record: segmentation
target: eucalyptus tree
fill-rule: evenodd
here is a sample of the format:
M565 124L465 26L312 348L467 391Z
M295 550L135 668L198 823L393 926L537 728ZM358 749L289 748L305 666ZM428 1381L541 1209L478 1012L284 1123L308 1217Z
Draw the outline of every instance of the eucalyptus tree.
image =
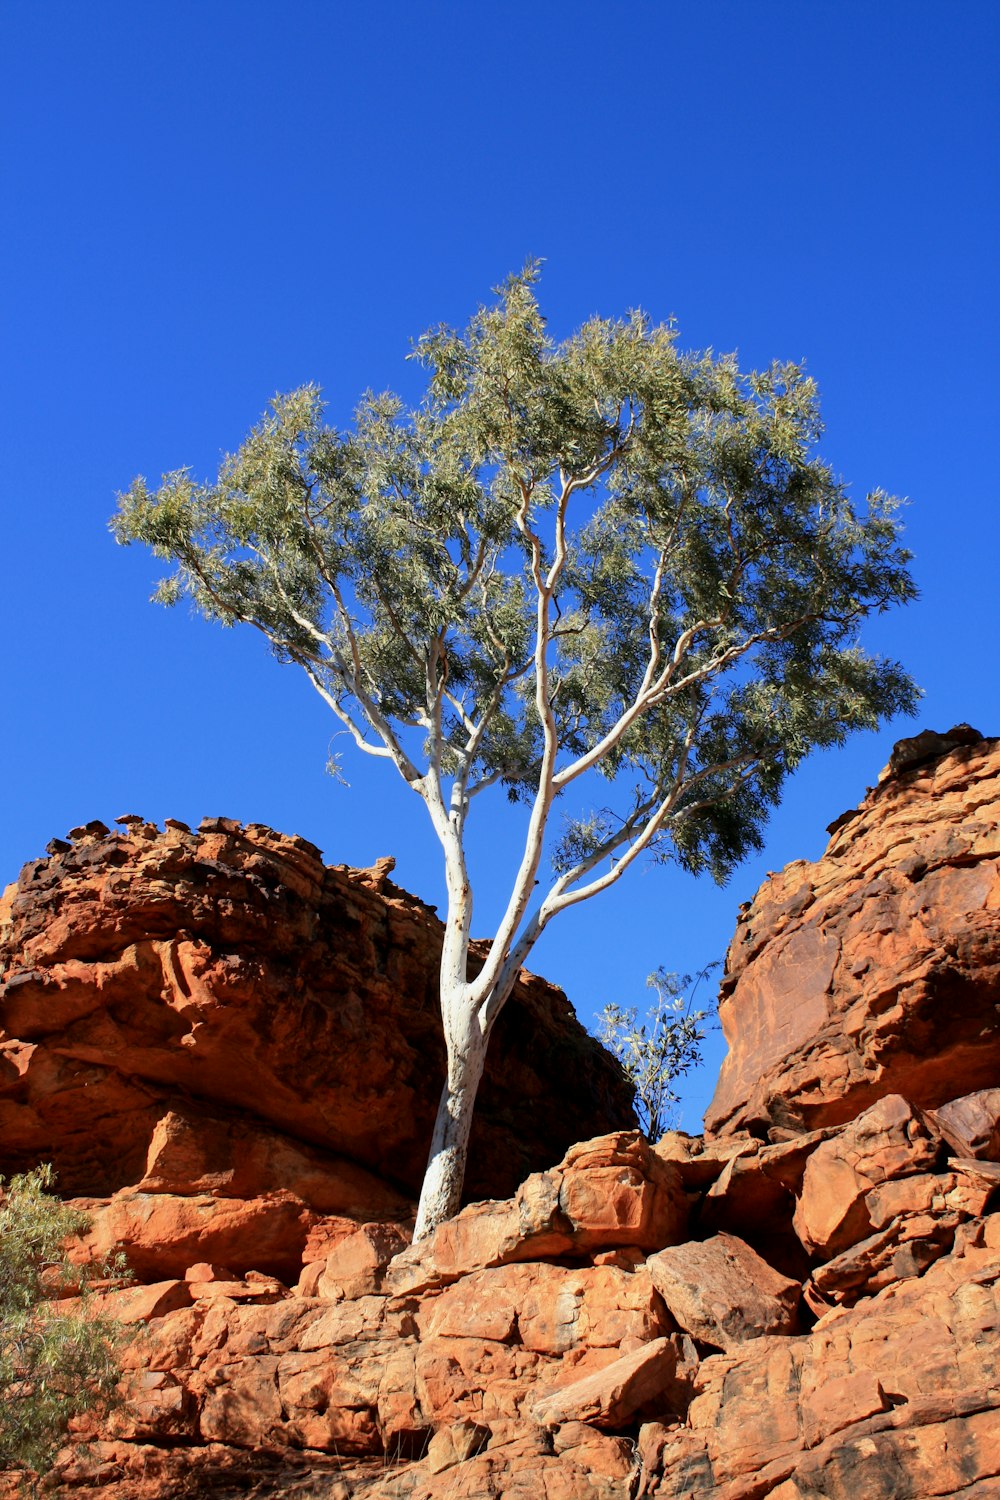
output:
M549 337L533 291L538 269L530 264L460 331L440 326L417 340L412 354L428 371L425 399L412 411L392 394L365 394L345 431L326 426L319 391L312 385L279 397L211 484L178 470L152 490L141 477L121 496L113 527L119 542L142 541L176 566L154 596L166 604L188 595L210 619L255 625L281 660L297 665L364 754L386 761L424 803L443 855L447 900L439 982L448 1064L418 1214L418 1238L455 1211L460 1201L471 1118L489 1036L531 949L556 915L608 888L645 854L723 879L752 847L789 773L806 753L912 707L916 689L899 664L867 655L856 640L862 620L914 595L893 500L877 491L860 511L814 449L820 430L815 384L793 363L743 375L734 357L679 352L673 327L652 325L641 312L615 322L594 318L561 344ZM511 872L509 899L483 963L469 966L473 900L466 831L479 798L495 787L523 806L523 846ZM591 811L587 786L618 782L612 810Z

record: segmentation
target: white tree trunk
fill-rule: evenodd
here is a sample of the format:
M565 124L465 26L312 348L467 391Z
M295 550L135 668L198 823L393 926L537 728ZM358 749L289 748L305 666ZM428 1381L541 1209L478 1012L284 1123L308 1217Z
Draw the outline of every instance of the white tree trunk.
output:
M483 1071L487 1044L496 1018L513 989L521 959L509 953L509 939L503 932L495 939L485 965L472 982L468 977L472 897L463 849L460 820L442 818L438 824L446 859L448 904L440 966L440 1003L447 1053L447 1075L440 1099L418 1209L413 1240L423 1239L460 1209L474 1108ZM512 902L522 897L521 888L529 878L522 872Z
M464 1015L455 1015L452 1007L445 1004L443 995L442 1001L448 1057L447 1076L439 1104L418 1210L414 1239L422 1239L458 1211L463 1187L469 1140L476 1098L483 1071L487 1041L474 1011L469 1006Z

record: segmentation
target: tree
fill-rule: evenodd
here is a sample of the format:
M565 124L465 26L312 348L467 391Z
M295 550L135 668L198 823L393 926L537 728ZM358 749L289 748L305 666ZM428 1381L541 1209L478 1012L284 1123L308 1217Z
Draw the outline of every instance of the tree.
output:
M44 1165L27 1174L13 1177L0 1195L0 1390L0 1470L15 1469L43 1473L63 1440L69 1419L108 1401L121 1374L118 1353L125 1334L121 1324L95 1314L88 1291L95 1276L122 1275L125 1267L117 1262L88 1268L70 1265L63 1246L67 1237L84 1229L87 1217L60 1204L48 1191L54 1180L51 1168ZM51 1298L60 1291L77 1293L78 1301L73 1311L58 1310Z
M425 401L411 412L393 394L364 395L349 431L328 428L315 386L279 397L211 484L177 470L153 492L141 477L121 496L113 527L119 542L142 541L177 567L153 596L168 604L187 594L210 619L255 625L281 660L297 664L364 753L388 761L423 801L442 849L448 895L439 988L449 1062L418 1213L418 1238L458 1208L472 1111L489 1035L529 952L555 915L607 888L645 853L722 879L752 847L787 775L812 746L829 746L914 704L916 689L898 663L868 657L856 642L860 621L914 595L892 499L875 492L861 515L813 449L820 430L815 384L794 364L741 375L735 357L679 353L674 331L633 312L624 321L591 320L561 345L550 339L533 292L538 267L530 265L460 332L441 326L419 338L412 355L430 371ZM482 967L469 972L473 901L465 836L474 802L495 785L526 807L524 844L505 910ZM577 801L591 773L627 788L612 808L591 812ZM552 838L553 809L573 799L578 810ZM552 879L542 876L545 848L553 855Z
M693 977L665 971L662 967L648 977L647 984L657 996L640 1023L637 1006L624 1009L613 1003L606 1005L599 1018L600 1039L619 1061L635 1090L635 1107L640 1127L649 1141L657 1141L667 1128L680 1097L673 1083L702 1062L701 1045L705 1038L709 1009L692 1009L698 987L718 965L712 963Z

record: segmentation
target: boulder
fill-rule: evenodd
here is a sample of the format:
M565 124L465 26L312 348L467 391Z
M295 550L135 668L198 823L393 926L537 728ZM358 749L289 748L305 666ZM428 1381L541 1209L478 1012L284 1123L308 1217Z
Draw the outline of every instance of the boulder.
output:
M426 1458L426 1468L430 1474L438 1474L473 1457L484 1449L491 1435L491 1431L487 1426L465 1419L438 1430L429 1442Z
M584 1422L600 1428L620 1429L627 1426L638 1410L662 1395L671 1382L676 1370L677 1358L676 1348L667 1337L656 1339L604 1366L601 1370L541 1395L530 1408L531 1420L542 1426L555 1427L567 1423Z
M326 1258L316 1284L316 1296L333 1300L352 1299L378 1292L381 1288L385 1273L392 1259L409 1243L410 1234L397 1223L365 1223L352 1234L341 1240Z
M1000 1087L993 1087L954 1099L930 1114L935 1127L959 1155L995 1162L1000 1161Z
M574 1255L620 1247L642 1252L659 1249L684 1237L689 1209L678 1166L662 1159L637 1131L616 1133L578 1144L550 1171L528 1177L512 1200L471 1205L394 1259L386 1278L385 1287L398 1296L445 1284L477 1270L513 1262Z
M900 1177L928 1171L940 1154L940 1140L931 1130L926 1119L899 1095L888 1095L877 1102L842 1131L817 1145L806 1163L793 1223L805 1250L826 1260L865 1237L873 1227L868 1204L872 1188Z
M677 1325L698 1341L724 1350L768 1334L791 1334L797 1331L801 1289L799 1283L781 1275L735 1235L721 1233L703 1241L692 1241L667 1249L649 1258L648 1267L652 1282Z

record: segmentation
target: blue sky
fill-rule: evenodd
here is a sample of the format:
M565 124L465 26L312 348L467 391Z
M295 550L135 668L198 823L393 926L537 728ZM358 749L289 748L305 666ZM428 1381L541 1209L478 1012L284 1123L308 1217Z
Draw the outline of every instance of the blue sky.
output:
M323 773L335 723L304 681L269 659L260 640L147 604L157 565L137 550L117 549L105 528L117 489L185 464L210 475L277 391L318 380L339 423L366 386L418 393L407 341L435 321L459 322L529 255L546 258L540 299L557 336L595 312L612 316L640 304L658 320L676 315L682 347L738 348L744 365L803 358L819 382L827 431L821 450L859 497L877 485L910 498L906 529L922 600L868 630L868 647L902 657L926 692L919 718L815 759L799 773L769 831L767 849L723 890L660 868L632 874L614 891L554 922L532 965L565 987L586 1022L607 1001L644 1002L644 977L658 965L689 971L723 956L741 902L772 868L822 851L825 825L865 792L899 734L965 720L999 734L996 585L1000 548L996 477L998 177L996 86L1000 6L920 0L702 0L696 3L333 4L309 0L173 0L172 4L6 0L0 61L3 187L0 620L5 710L0 746L0 883L75 823L135 810L154 819L222 814L305 834L334 862L367 863L394 852L400 882L433 902L442 894L436 849L421 805L381 767L346 758L347 791ZM483 934L503 895L515 837L501 798L474 848ZM686 1093L684 1125L696 1129L713 1083L719 1045Z

